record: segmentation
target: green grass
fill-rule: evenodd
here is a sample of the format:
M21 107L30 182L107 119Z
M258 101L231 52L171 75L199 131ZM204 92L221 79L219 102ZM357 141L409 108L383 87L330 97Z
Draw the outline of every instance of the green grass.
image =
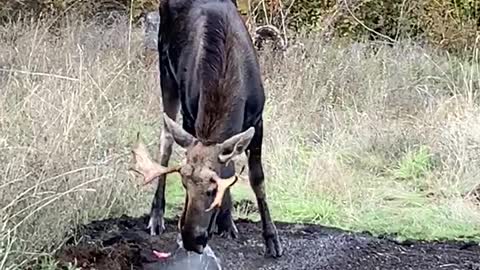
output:
M422 178L430 169L432 165L431 155L426 147L420 147L419 149L407 152L405 156L399 161L397 167L393 169L392 175L397 179L403 179L405 180Z
M292 49L282 58L267 51L260 55L267 94L263 156L267 196L273 218L279 221L314 223L377 234L393 234L402 239L479 239L480 211L477 192L480 169L480 108L477 90L480 76L477 59L469 62L410 44L371 48L371 44L321 45L316 36L300 36L306 50ZM127 171L131 161L130 148L137 132L141 133L151 152L156 153L160 131L161 109L155 67L144 67L141 57L141 31L134 28L130 40L127 25L119 23L110 28L73 21L54 35L47 30L48 22L25 23L17 22L0 29L0 208L0 269L14 269L23 266L27 260L50 253L62 242L66 232L73 226L94 220L123 215L141 215L148 213L155 186L142 187ZM179 180L172 177L167 184L167 217L179 214L184 192ZM234 200L255 200L252 190L246 184L233 187ZM240 212L235 215L259 220L259 215ZM178 161L178 145L171 161Z
M388 234L400 239L417 239L434 240L449 239L480 240L478 208L473 204L459 198L453 199L440 197L432 194L423 188L427 179L421 177L429 170L428 154L424 148L420 150L406 153L404 158L400 160L398 165L394 165L389 175L380 177L363 172L364 174L355 174L349 177L360 178L352 180L368 184L356 192L352 190L345 190L345 194L338 195L327 192L316 192L306 187L281 184L276 184L273 179L268 187L273 215L275 219L289 222L314 223L332 226L355 231L368 231L376 235ZM308 179L301 177L288 178L295 182L308 183ZM368 177L370 181L362 181L362 177ZM253 218L258 220L257 214ZM405 180L410 178L412 182Z

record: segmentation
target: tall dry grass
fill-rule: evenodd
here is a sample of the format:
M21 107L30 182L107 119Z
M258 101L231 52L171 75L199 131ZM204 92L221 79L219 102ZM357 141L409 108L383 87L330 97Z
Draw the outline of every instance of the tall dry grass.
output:
M373 231L377 233L398 233L400 237L419 237L428 239L474 237L479 237L480 211L478 204L479 179L478 175L480 142L479 77L478 54L473 51L473 61L465 61L410 44L372 48L371 44L322 45L313 37L307 41L305 53L294 53L282 61L263 57L269 96L267 111L269 142L267 158L277 217L285 217L298 221L317 221L351 229Z
M105 28L94 23L88 24L73 20L62 29L54 34L48 30L49 22L20 22L3 27L0 31L0 135L1 162L0 177L0 204L3 245L14 239L13 247L7 259L40 251L49 251L59 245L69 225L97 218L137 211L145 202L139 200L141 192L126 174L129 141L139 129L150 141L158 131L159 108L158 91L154 70L144 69L138 56L141 52L141 36L138 30L130 36L127 20L119 21L111 28Z
M268 99L265 111L265 161L268 195L275 219L313 222L360 230L367 229L376 233L394 233L407 237L440 238L479 237L480 213L476 194L480 164L480 144L479 69L476 53L473 62L456 59L410 44L373 48L371 44L322 45L315 36L304 37L305 50L290 50L284 57L262 51L261 59ZM86 24L71 18L58 31L49 31L50 21L11 23L0 30L0 269L16 268L28 259L56 250L73 225L95 219L125 214L139 215L148 212L152 194L139 188L126 171L130 157L129 146L138 131L155 147L160 130L160 108L156 67L145 68L141 58L142 30L129 28L128 19L123 19L108 27L94 22ZM178 186L168 192L167 201L180 202L181 190ZM235 190L237 197L252 196L249 190Z

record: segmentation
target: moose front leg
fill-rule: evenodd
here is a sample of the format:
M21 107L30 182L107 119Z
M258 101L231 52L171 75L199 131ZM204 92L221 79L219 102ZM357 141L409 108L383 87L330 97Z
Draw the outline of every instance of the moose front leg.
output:
M224 195L222 202L221 208L218 210L218 214L216 218L217 234L219 234L223 237L230 237L234 239L238 237L238 230L234 222L232 214L233 207L232 198L230 190L227 190ZM230 164L223 168L220 175L221 177L226 178L232 176L235 172L235 168L233 163Z
M263 230L263 235L266 247L266 255L274 258L281 257L283 253L283 250L279 239L277 230L271 218L267 202L265 189L263 168L261 158L261 151L263 135L263 127L261 123L256 129L256 133L250 144L248 159L250 184L256 196L258 207L262 222Z
M164 221L165 205L166 204L165 197L166 175L161 175L163 176L158 177L158 185L153 199L148 227L150 230L150 234L153 235L162 234L165 229ZM172 153L173 143L173 139L171 135L163 128L161 135L159 157L159 161L162 166L167 167Z
M219 211L217 218L216 217L217 233L224 237L230 237L234 239L238 237L238 230L234 222L232 214L232 200L230 190L227 190L223 198L221 208L217 211Z
M166 176L164 175L158 177L158 184L152 203L148 227L151 235L162 234L165 229L164 221L165 205L165 185ZM167 75L165 75L165 70L162 75L162 98L163 108L166 114L172 119L176 119L179 109L179 102L180 104L178 93L175 86L175 82ZM174 141L173 136L167 131L164 124L161 132L158 161L161 165L167 167L172 153Z

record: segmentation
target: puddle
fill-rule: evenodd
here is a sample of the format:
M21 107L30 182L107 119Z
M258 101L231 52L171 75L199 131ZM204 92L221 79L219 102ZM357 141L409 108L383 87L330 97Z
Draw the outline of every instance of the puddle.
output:
M209 244L208 246L207 244L202 255L193 252L189 252L184 249L182 244L180 235L177 235L177 239L176 241L178 246L171 256L162 263L156 262L149 265L145 265L144 268L145 269L185 270L222 270L221 264L219 258L215 254Z

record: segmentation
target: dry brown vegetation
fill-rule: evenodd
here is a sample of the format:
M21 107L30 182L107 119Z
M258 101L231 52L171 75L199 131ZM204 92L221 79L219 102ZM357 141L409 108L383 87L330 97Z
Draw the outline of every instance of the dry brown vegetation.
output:
M411 44L398 44L391 47L360 43L340 44L334 42L322 45L319 38L313 35L298 35L305 45L304 50L292 48L283 55L273 54L266 50L260 55L268 97L265 114L266 123L265 156L268 194L275 219L314 222L358 230L369 230L375 233L398 233L400 237L433 238L479 238L480 212L477 198L480 145L479 71L477 50L468 55L475 60L465 61ZM127 19L120 20L110 27L70 19L57 31L48 31L52 21L10 23L0 30L0 269L15 269L27 260L55 250L73 225L105 217L126 214L138 215L148 212L152 194L151 189L142 189L127 172L130 159L129 150L138 130L154 150L159 140L161 113L156 65L146 69L142 61L142 30L130 29ZM176 214L174 205L181 201L182 189L174 180L169 182L167 198L169 215ZM237 199L253 196L248 188L241 186L233 188Z

